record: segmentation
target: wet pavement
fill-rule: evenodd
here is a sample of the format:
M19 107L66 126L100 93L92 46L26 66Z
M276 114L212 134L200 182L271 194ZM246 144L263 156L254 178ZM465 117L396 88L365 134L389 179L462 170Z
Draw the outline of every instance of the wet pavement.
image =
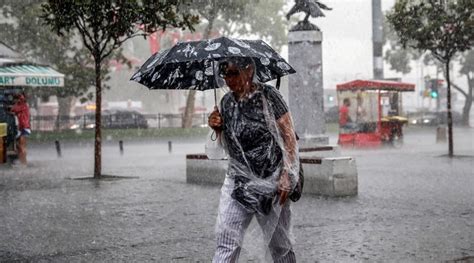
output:
M53 144L30 144L29 167L0 167L0 261L69 262L118 262L122 261L197 262L210 262L214 249L214 228L220 187L185 184L185 154L204 152L204 142L197 140L177 140L173 142L173 152L168 154L168 141L158 139L144 141L124 142L124 155L120 154L117 140L104 142L103 161L103 174L139 177L137 178L114 180L74 180L91 175L93 168L93 144L67 143L62 145L62 158L57 157ZM343 149L342 154L356 158L359 177L359 196L350 198L327 198L305 195L302 200L293 204L293 213L295 248L299 262L358 262L362 261L417 262L438 262L474 258L474 129L455 128L455 153L462 156L451 159L444 156L447 152L447 144L435 144L435 133L434 129L407 129L404 148L400 149L385 148L374 150ZM264 252L254 231L246 236L241 262L262 262ZM335 143L335 135L330 135L331 142Z

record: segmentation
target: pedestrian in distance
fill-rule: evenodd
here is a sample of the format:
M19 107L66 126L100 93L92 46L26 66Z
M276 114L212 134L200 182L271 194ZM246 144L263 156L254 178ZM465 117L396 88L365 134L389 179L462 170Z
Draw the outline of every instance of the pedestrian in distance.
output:
M219 76L224 79L230 90L221 100L220 109L216 107L209 117L208 124L217 133L217 139L226 151L229 160L226 177L222 187L216 226L217 246L212 262L238 262L244 235L251 221L255 217L263 233L263 238L268 251L274 262L296 262L291 236L291 210L288 198L297 183L299 169L298 148L292 120L288 107L278 90L271 86L260 83L255 78L255 62L249 58L229 58L218 63Z
M26 165L27 163L27 137L31 134L30 123L30 113L25 94L21 93L15 96L15 102L10 108L10 112L16 116L18 120L18 129L16 137L16 147L18 155L18 158L21 164Z
M357 131L357 127L358 127L357 123L354 123L349 113L351 105L351 102L349 98L344 98L343 100L343 104L339 109L339 127L348 131L353 132Z

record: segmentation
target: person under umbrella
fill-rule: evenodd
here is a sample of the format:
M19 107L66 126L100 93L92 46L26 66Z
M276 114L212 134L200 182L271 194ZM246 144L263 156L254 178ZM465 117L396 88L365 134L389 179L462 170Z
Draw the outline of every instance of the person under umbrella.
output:
M219 74L225 81L230 90L222 99L220 103L220 110L216 107L209 117L208 124L217 134L217 138L228 154L229 162L226 177L222 187L216 227L217 245L213 262L237 262L242 245L244 234L254 216L263 230L264 238L274 262L296 262L295 255L290 237L291 217L290 203L287 199L296 185L298 178L299 160L297 156L298 148L291 115L286 104L278 90L271 86L259 83L255 75L255 62L249 58L235 57L219 61Z
M247 229L251 220L255 216L263 230L264 238L274 260L280 262L294 262L295 258L290 237L290 205L286 198L296 201L299 197L297 190L303 181L299 179L299 163L295 132L288 107L276 89L263 83L276 79L278 84L281 77L296 72L278 53L262 40L242 40L225 37L213 39L178 43L170 49L166 49L152 55L130 79L152 89L184 89L201 90L216 89L227 84L231 90L220 102L221 113L215 106L215 111L210 115L209 124L218 135L218 141L227 151L229 158L226 180L223 185L217 221L217 247L213 262L236 262L241 250L244 231L248 235L256 232Z

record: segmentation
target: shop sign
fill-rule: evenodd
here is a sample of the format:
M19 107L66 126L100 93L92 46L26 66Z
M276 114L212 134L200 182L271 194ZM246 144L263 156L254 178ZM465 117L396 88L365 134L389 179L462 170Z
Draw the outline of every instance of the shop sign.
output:
M0 75L0 86L37 86L56 87L63 86L63 77L41 76L16 76Z

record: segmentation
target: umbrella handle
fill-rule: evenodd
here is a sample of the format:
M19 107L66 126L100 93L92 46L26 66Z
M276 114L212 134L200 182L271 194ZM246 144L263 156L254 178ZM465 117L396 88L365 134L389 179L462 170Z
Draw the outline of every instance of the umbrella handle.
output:
M213 88L214 92L215 106L217 106L217 94L216 89L218 88L217 83L216 66L216 61L213 60L212 62L212 66L214 79L214 86Z
M210 138L212 141L216 141L217 139L217 134L215 130L213 128ZM214 109L215 111L219 111L217 105L216 106L215 104ZM215 91L217 89L214 89L214 93ZM216 103L217 104L217 100Z
M213 130L211 134L210 138L212 141L216 141L217 139L217 135L215 131Z
M217 95L216 88L218 87L214 87L214 92L215 102L215 106L217 106Z

